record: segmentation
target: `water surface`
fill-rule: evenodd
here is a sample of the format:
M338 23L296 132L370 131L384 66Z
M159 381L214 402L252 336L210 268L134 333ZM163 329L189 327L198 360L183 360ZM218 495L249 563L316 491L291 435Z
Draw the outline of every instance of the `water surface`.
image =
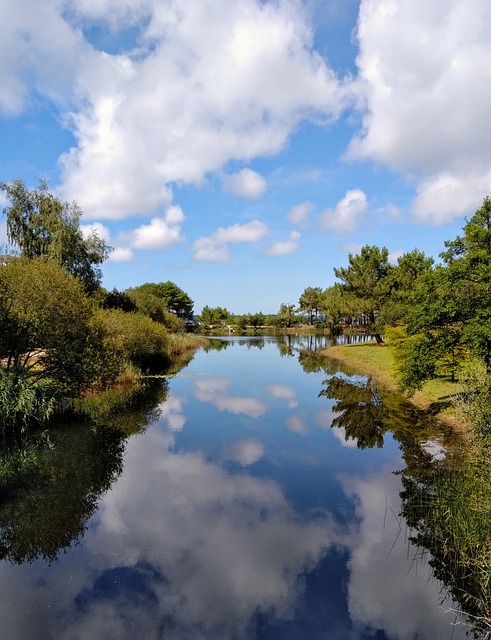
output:
M442 452L447 435L429 427L411 407L378 390L367 379L337 371L333 364L321 367L317 356L303 349L324 346L325 339L259 337L216 340L214 349L199 352L187 368L159 389L154 408L148 398L140 416L140 433L128 437L115 428L136 417L118 417L119 424L103 429L83 425L73 426L54 435L56 455L41 484L5 497L1 515L3 560L0 564L2 639L114 639L219 640L223 639L286 640L294 639L403 640L463 639L466 628L455 623L454 606L419 551L411 545L401 511L401 473Z

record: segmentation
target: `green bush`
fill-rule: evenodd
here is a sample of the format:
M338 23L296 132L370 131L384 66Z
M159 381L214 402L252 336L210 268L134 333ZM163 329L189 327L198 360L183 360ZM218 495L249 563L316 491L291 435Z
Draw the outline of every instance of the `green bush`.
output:
M118 355L121 370L126 362L136 366L143 371L160 369L168 363L169 359L168 353L169 337L167 329L147 316L140 313L127 313L117 309L98 309L95 314L94 321L103 328L105 335L105 345L109 352Z
M28 260L16 258L0 269L0 352L1 368L5 375L15 377L22 376L23 381L36 388L41 380L55 388L57 392L67 397L73 397L96 382L104 368L102 363L108 359L103 347L103 332L92 323L93 303L84 293L82 285L72 276L67 275L59 265L52 261L43 259Z

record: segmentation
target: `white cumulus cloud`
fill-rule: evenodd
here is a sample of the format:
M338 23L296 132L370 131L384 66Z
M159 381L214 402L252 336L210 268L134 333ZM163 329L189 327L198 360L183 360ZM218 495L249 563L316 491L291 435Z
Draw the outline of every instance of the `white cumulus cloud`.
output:
M491 41L488 34L491 21L491 6L488 0L430 0L361 0L357 36L359 47L357 62L359 69L359 87L362 91L366 106L361 133L352 141L348 154L350 158L371 159L385 164L416 182L417 194L412 210L419 221L435 225L442 224L474 210L490 190L491 182L489 151L491 144L491 128L488 121L491 110L491 92L483 89L491 84Z
M304 436L308 434L308 429L305 423L305 419L299 415L294 415L286 417L286 424L288 429L296 434Z
M245 162L255 157L272 155L283 149L290 135L303 119L336 119L346 102L346 89L314 46L314 33L303 3L281 0L277 2L213 0L176 0L164 3L159 0L50 0L40 3L18 0L3 7L0 28L0 111L5 114L19 114L40 96L55 105L62 121L74 136L74 146L60 157L61 178L60 197L78 201L87 219L118 219L137 214L151 216L172 202L172 184L200 184L210 172L221 172L230 160ZM243 196L258 197L265 184L257 173L239 173ZM95 25L120 46L102 51L90 32Z
M198 238L192 246L193 258L198 261L211 262L228 262L231 257L228 244L253 243L257 242L266 236L269 232L268 226L264 223L258 220L254 220L243 224L237 223L228 227L221 227L214 232L211 236Z
M265 413L267 409L266 405L260 400L254 397L234 396L229 394L230 379L226 378L209 378L195 382L194 393L200 401L211 403L221 411L226 411L238 415L242 414L253 418L257 418Z
M313 208L313 204L309 201L305 201L292 207L287 214L287 219L294 224L303 227L308 226L309 218Z
M296 390L292 387L289 386L272 384L267 386L265 388L268 393L274 397L277 398L286 400L289 408L296 408L298 405L298 399Z
M163 249L167 249L184 241L184 237L181 230L181 224L185 218L181 208L175 205L171 205L166 211L162 217L154 217L149 224L143 225L135 229L131 233L122 233L119 239L123 244L126 243L130 248L146 250Z
M301 235L298 231L292 231L288 240L282 242L278 242L273 244L266 249L265 253L271 256L288 255L296 252L297 251Z
M108 260L110 262L124 263L125 262L132 262L134 259L134 255L133 251L129 248L120 247L116 247L110 254Z
M223 182L225 190L230 192L236 195L251 199L259 199L264 193L267 186L266 180L258 173L248 168L246 168L237 173L231 174L225 176Z
M322 226L326 228L342 234L354 233L357 230L359 219L367 210L367 199L365 193L359 189L354 189L346 192L345 196L340 200L334 209L327 209L319 215L319 220Z
M252 465L264 456L264 446L259 440L253 439L250 439L232 443L225 448L225 455L226 459L237 461L244 467Z
M80 229L83 236L86 238L93 234L97 235L101 239L105 241L106 243L110 241L110 232L108 228L99 222L95 222L91 224L84 224L80 225Z

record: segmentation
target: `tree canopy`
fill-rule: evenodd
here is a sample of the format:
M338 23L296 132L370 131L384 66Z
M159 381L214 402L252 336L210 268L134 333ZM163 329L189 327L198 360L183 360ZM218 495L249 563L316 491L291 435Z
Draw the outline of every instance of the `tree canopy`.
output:
M316 315L320 307L321 301L322 289L319 287L307 287L300 296L299 301L299 307L301 311L306 311L308 316L308 324L312 325L313 316L315 311Z
M194 303L192 299L180 288L174 283L168 281L160 283L146 283L133 288L128 289L126 293L141 312L149 316L154 320L172 328L176 329L179 323L176 324L169 315L179 319L181 322L185 320L192 320Z
M406 331L411 338L407 345L401 366L403 386L411 390L420 388L424 382L446 367L453 374L461 360L470 354L481 358L490 372L491 365L491 200L486 196L482 206L463 227L464 235L445 243L446 249L441 255L443 263L424 274L418 297L408 311Z
M36 189L28 189L22 180L15 180L9 184L0 182L0 188L5 194L10 204L3 211L6 216L8 241L19 247L21 255L29 259L44 257L55 261L69 274L78 278L82 282L86 292L92 293L100 286L101 272L97 266L107 258L110 249L94 231L85 239L80 228L81 210L77 204L64 202L49 192L46 182L40 181Z
M334 268L335 275L341 282L342 291L346 300L347 305L351 308L357 308L357 315L365 317L370 325L375 326L378 313L387 296L387 277L393 267L390 264L388 259L389 253L385 247L381 248L365 245L357 255L349 254L349 267ZM377 340L381 341L380 334L376 332Z

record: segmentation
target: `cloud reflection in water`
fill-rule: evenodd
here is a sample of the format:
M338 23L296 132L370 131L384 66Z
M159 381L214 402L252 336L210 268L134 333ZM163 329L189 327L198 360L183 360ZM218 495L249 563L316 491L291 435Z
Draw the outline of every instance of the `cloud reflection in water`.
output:
M266 405L258 399L253 397L230 396L228 392L231 380L227 378L206 378L196 382L194 386L194 393L196 398L203 402L207 402L212 404L221 411L228 411L234 414L243 414L253 418L257 418L265 413L267 409Z

